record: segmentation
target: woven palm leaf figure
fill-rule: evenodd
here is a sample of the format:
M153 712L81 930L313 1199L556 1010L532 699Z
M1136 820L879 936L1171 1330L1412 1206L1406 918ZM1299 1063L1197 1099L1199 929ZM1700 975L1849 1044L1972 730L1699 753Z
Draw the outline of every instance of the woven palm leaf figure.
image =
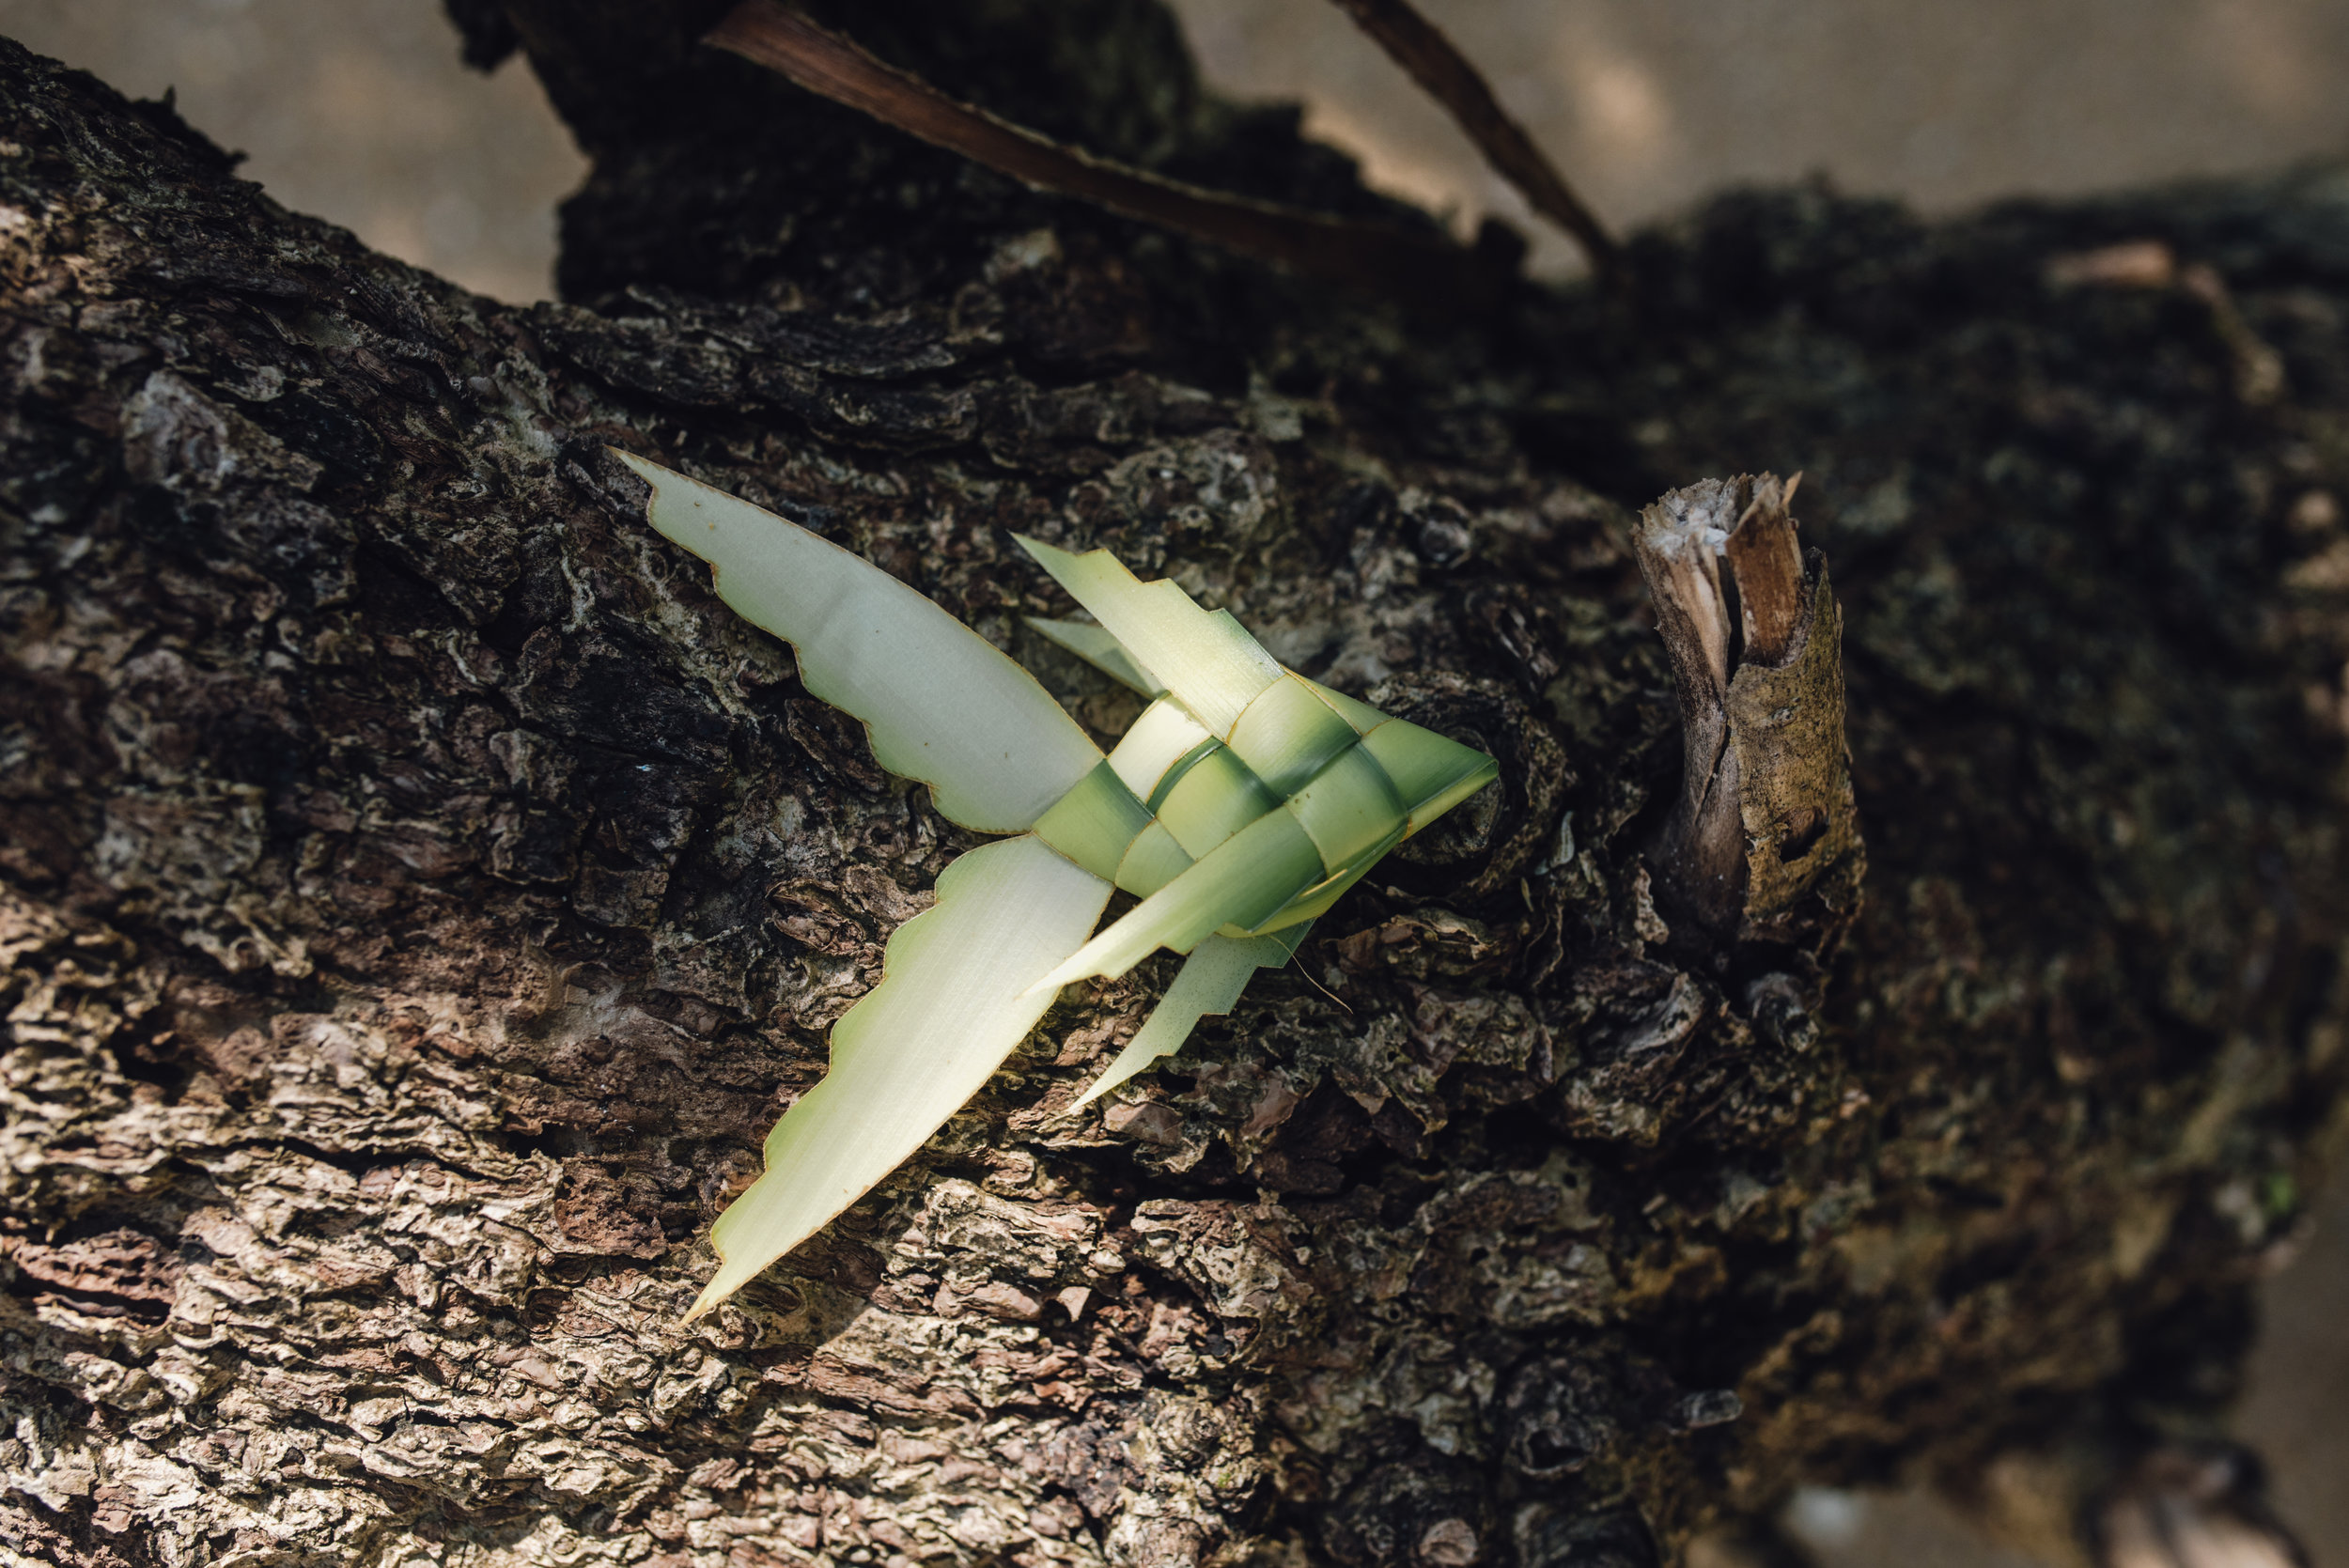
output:
M711 1238L723 1263L688 1316L701 1315L847 1207L906 1159L983 1085L1071 981L1121 975L1159 946L1188 956L1153 1015L1073 1110L1181 1047L1202 1015L1229 1012L1254 969L1286 964L1316 918L1395 845L1496 778L1494 759L1282 669L1226 612L1204 612L1171 580L1142 583L1105 550L1076 554L1024 537L1019 541L1098 624L1034 620L1040 632L1152 700L1108 756L1022 668L934 603L865 561L770 513L638 458L616 454L653 488L648 518L660 533L712 564L719 596L750 621L793 644L805 689L866 724L877 762L929 787L941 813L974 831L1012 835L962 855L939 877L936 907L902 925L886 945L883 980L834 1025L829 1075L792 1105L765 1141L765 1172L717 1220ZM1094 933L1114 887L1141 899L1125 916Z

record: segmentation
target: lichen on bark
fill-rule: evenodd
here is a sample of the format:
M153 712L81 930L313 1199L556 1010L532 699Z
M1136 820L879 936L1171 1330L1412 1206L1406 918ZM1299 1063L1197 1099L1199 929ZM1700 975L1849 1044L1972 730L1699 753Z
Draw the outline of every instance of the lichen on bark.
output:
M598 164L566 215L566 303L513 309L471 297L273 206L167 111L0 45L0 946L8 954L0 1529L22 1555L64 1562L1651 1562L1710 1525L1762 1519L1797 1480L1964 1472L2033 1442L2108 1461L2217 1421L2246 1332L2247 1291L2341 1127L2340 916L2349 185L2329 171L1925 223L1817 190L1736 194L1634 243L1629 300L1524 288L1493 322L1444 325L1317 289L1015 188L709 55L660 7L467 4L480 55L519 39ZM1135 1029L1169 966L1077 990L921 1157L707 1323L676 1326L709 1264L700 1238L941 868L967 845L643 523L607 442L653 454L858 550L1017 654L1105 736L1133 704L1020 625L1062 607L1006 534L1103 546L1240 615L1287 664L1501 757L1503 787L1406 847L1178 1061L1081 1119L1050 1114ZM1630 552L1630 509L1699 476L1802 471L1804 536L1832 558L1866 877L1859 911L1739 943L1672 927L1652 857L1679 777L1678 720ZM960 96L1180 177L1342 210L1383 210L1288 119L1205 99L1158 9L1006 4L861 8L859 37ZM2113 287L2063 257L2149 240L2210 271L2196 287Z

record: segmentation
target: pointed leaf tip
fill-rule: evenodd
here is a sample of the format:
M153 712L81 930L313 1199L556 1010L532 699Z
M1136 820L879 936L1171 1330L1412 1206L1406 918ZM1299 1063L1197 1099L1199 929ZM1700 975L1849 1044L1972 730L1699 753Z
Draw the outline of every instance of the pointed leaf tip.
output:
M833 1026L832 1070L794 1104L766 1139L764 1172L718 1219L711 1235L723 1264L692 1311L698 1316L805 1240L905 1161L988 1080L1040 1017L1050 999L1036 1000L1034 978L1082 944L1107 902L1111 888L1030 834L980 846L953 862L939 879L937 905L899 928L886 945L883 980Z
M1219 935L1204 939L1187 958L1176 978L1139 1032L1090 1087L1061 1113L1073 1115L1150 1066L1155 1061L1181 1050L1203 1016L1229 1014L1257 968L1276 968L1288 962L1299 941L1281 937L1229 938Z
M1325 876L1321 859L1311 838L1289 812L1277 810L1240 830L1087 942L1032 988L1037 991L1090 976L1115 978L1160 946L1187 954L1224 924L1252 928Z
M711 1312L739 1284L729 1284L720 1289L722 1276L713 1278L678 1320L680 1327L690 1327Z

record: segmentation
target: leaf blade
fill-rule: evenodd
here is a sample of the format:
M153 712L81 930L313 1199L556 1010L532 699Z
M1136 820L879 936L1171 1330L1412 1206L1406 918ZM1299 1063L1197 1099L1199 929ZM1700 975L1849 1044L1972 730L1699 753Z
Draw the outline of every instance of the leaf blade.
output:
M1307 682L1291 673L1254 698L1235 724L1229 741L1231 749L1278 797L1286 798L1307 785L1327 766L1359 740L1359 732Z
M1026 624L1052 643L1131 690L1146 697L1158 697L1167 689L1102 627L1066 620L1029 616Z
M1038 989L1056 987L1088 976L1116 978L1160 945L1187 955L1205 938L1228 923L1246 929L1269 916L1326 875L1319 853L1297 819L1285 810L1276 810L1244 827L1110 925L1038 983Z
M1022 536L1016 536L1022 547L1148 671L1215 736L1227 736L1249 703L1282 675L1282 670L1227 612L1206 613L1171 579L1143 583L1105 549L1077 554Z
M614 453L653 489L647 517L659 533L711 564L718 596L747 619L794 645L803 684L813 695L865 722L877 762L890 772L929 784L937 810L965 827L987 832L1023 832L1102 758L1080 727L1026 671L934 602L861 557L746 502L614 447Z
M883 980L833 1026L832 1071L786 1111L765 1141L766 1170L711 1228L722 1265L687 1315L692 1322L804 1240L901 1164L986 1082L1052 1003L1057 991L1034 982L1082 942L1109 899L1110 884L1075 865L1031 835L982 845L958 859L940 877L937 905L899 928L887 944Z
M1169 769L1212 738L1181 703L1162 698L1144 709L1109 754L1110 765L1138 797L1147 800L1159 795Z
M1257 969L1286 965L1304 937L1302 926L1274 937L1228 938L1218 934L1203 939L1191 953L1143 1027L1096 1081L1061 1114L1073 1114L1161 1059L1178 1052L1203 1016L1229 1014Z
M1408 812L1409 832L1417 831L1498 778L1498 761L1488 754L1402 720L1391 719L1363 736L1360 747L1380 764Z

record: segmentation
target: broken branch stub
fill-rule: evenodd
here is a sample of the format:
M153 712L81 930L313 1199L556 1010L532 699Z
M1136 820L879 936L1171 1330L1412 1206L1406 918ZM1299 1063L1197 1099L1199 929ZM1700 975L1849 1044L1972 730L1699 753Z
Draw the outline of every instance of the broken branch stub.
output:
M1716 940L1791 942L1807 927L1842 925L1856 910L1864 862L1844 734L1840 613L1828 585L1824 555L1801 551L1789 505L1797 483L1765 474L1703 482L1668 493L1643 511L1634 544L1673 672L1682 718L1685 765L1678 800L1657 848L1656 874L1671 919L1692 923Z

